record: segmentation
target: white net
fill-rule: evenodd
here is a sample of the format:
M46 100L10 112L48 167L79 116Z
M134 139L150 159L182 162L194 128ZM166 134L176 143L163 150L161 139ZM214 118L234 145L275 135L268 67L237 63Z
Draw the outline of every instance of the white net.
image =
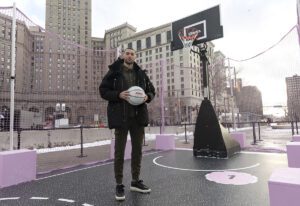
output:
M182 43L184 48L190 48L193 44L193 43L197 37L197 33L195 34L191 33L193 34L187 34L182 31L184 30L182 30L178 32L178 36Z

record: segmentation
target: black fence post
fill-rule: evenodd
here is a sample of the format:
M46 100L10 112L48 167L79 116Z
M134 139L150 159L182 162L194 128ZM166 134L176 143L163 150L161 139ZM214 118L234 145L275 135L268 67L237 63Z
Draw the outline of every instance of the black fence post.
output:
M259 141L263 141L261 138L261 133L260 126L260 122L258 122L258 129Z
M52 144L50 140L51 134L49 129L47 133L48 141L48 148L52 148Z
M77 157L83 158L81 157L85 157L88 155L83 155L83 125L81 124L80 128L80 132L81 144L80 142L81 146L80 155Z
M145 138L145 134L144 132L143 141L143 146L148 146L148 144L146 144Z
M184 126L185 124L185 144L186 144L190 143L187 141L187 133L186 129L187 131L186 124L185 122Z
M253 132L253 141L252 145L256 145L257 144L256 137L255 124L255 122L252 122Z
M17 132L18 136L17 139L18 137L18 142L17 147L18 151L20 149L21 139L21 128L18 128Z

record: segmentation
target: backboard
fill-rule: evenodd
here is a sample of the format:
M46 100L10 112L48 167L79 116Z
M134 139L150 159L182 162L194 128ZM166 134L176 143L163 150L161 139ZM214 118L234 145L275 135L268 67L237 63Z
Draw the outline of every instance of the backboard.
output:
M184 48L184 42L182 42L182 39L191 37L196 34L197 36L192 44L195 45L216 39L223 37L223 28L220 23L220 9L219 5L206 10L192 15L176 21L172 23L172 34L171 49L172 51Z

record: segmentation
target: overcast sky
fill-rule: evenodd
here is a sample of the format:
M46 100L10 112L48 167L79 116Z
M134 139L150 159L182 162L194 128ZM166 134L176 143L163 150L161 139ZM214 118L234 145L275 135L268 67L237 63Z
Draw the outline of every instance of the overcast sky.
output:
M297 23L296 4L296 0L191 0L187 1L177 0L153 0L149 1L137 0L92 0L92 35L96 37L103 37L106 30L126 22L137 28L137 31L140 31L174 21L206 9L219 4L221 8L221 20L224 30L224 38L213 41L216 47L216 50L220 50L228 57L235 59L245 59L257 54L275 43ZM261 90L263 97L263 103L265 106L279 104L286 105L286 94L285 77L296 74L300 75L300 52L298 43L296 29L288 37L275 48L256 59L241 63L229 62L239 70L238 77L242 77L244 85L255 85ZM17 7L36 23L44 27L45 17L45 0L15 0ZM11 6L14 0L0 0L0 6Z

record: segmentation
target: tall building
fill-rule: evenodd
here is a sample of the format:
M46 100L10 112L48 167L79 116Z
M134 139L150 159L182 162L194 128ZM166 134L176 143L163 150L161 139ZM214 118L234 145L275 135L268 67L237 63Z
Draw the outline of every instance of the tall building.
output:
M28 27L22 21L16 20L16 58L17 60L15 64L15 95L16 107L20 108L24 106L23 100L25 102L30 99L25 95L32 90L31 89L33 79L32 78L34 72L32 64L32 47L34 39L34 35L30 31ZM9 109L10 101L10 88L11 66L11 58L12 52L11 47L12 17L2 14L0 14L0 76L0 103L0 111L5 109Z
M40 27L27 25L22 21L17 21L16 60L16 100L15 109L20 110L27 110L41 112L44 120L56 113L55 108L58 103L66 105L66 112L70 122L76 124L82 117L87 124L94 122L94 117L100 113L106 113L106 108L101 107L98 91L99 82L103 76L103 72L97 71L99 66L104 67L102 52L98 51L104 49L104 40L99 38L92 41L91 32L91 0L74 1L52 0L46 0L46 30L42 30ZM0 67L4 67L0 71L0 81L1 93L0 98L6 101L1 101L1 107L9 107L9 95L10 81L7 75L10 75L11 45L11 27L12 17L0 14L2 32L0 36L0 47L4 50L3 63ZM19 17L24 14L19 13ZM27 18L23 16L23 20ZM91 60L95 57L95 61Z
M46 0L46 37L45 48L46 54L45 63L45 67L49 77L46 85L49 91L63 92L68 91L91 91L93 87L91 65L91 50L86 48L91 48L91 0L70 1L58 0Z
M92 39L91 34L91 0L70 1L60 0L46 0L46 26L44 46L44 73L42 81L44 87L37 87L42 91L52 95L43 96L48 101L43 109L46 110L45 114L45 118L53 113L56 104L66 103L66 112L71 123L78 123L79 119L83 119L86 124L94 121L94 115L100 111L98 89L98 85L101 74L97 69L99 65L103 66L102 56L100 51L96 52L95 48L103 49L103 44L101 39Z
M256 86L245 86L241 88L241 89L236 95L236 100L237 106L239 109L239 113L244 117L244 121L257 121L261 119L263 114L262 96L261 93Z
M239 92L243 86L242 81L242 79L241 78L237 78L236 81L236 91Z
M106 49L105 56L105 62L106 68L103 68L107 70L107 66L111 64L112 62L116 60L116 50L120 45L119 41L120 42L123 39L125 39L132 35L136 33L136 28L131 25L127 23L125 23L118 26L105 30L104 43Z
M182 122L194 122L203 97L203 87L202 64L198 55L190 52L190 48L170 51L171 33L171 23L137 32L135 27L127 23L106 30L103 38L91 37L91 0L70 1L62 0L46 0L46 30L36 26L27 26L19 20L17 24L17 38L16 91L20 93L16 97L16 109L23 109L42 113L43 122L57 113L56 104L65 104L65 112L70 122L77 125L82 118L86 124L92 124L96 120L106 121L106 109L107 101L101 99L98 90L99 85L107 71L109 66L116 58L118 47L126 48L133 47L137 52L137 63L146 70L157 91L157 96L153 103L149 105L151 123L160 123L160 91L164 91L163 96L165 103L166 122L170 124ZM9 107L9 82L10 75L11 17L0 15L0 48L1 52L0 67L0 87L2 92L0 96L1 100L1 107ZM224 56L221 52L214 53L214 45L208 41L207 55L211 63L216 59L218 60L214 67L209 67L213 79L217 74L223 76ZM214 88L213 80L211 79L211 95L216 97L221 92ZM215 107L219 108L220 100L215 98Z
M150 119L155 122L160 122L160 92L163 87L164 89L164 96L166 122L171 124L186 121L191 122L195 122L197 115L196 109L200 107L201 102L203 98L202 79L202 64L199 55L190 52L190 48L186 48L174 51L171 51L170 47L171 39L171 22L160 26L132 34L126 38L119 39L119 44L124 49L130 47L134 48L137 52L137 62L143 69L147 70L150 79L153 83L157 93L156 100L149 106L150 114ZM208 57L212 59L214 45L208 41Z
M289 116L291 120L298 120L299 122L300 114L300 76L298 76L297 74L291 77L286 77L287 95L288 117Z

